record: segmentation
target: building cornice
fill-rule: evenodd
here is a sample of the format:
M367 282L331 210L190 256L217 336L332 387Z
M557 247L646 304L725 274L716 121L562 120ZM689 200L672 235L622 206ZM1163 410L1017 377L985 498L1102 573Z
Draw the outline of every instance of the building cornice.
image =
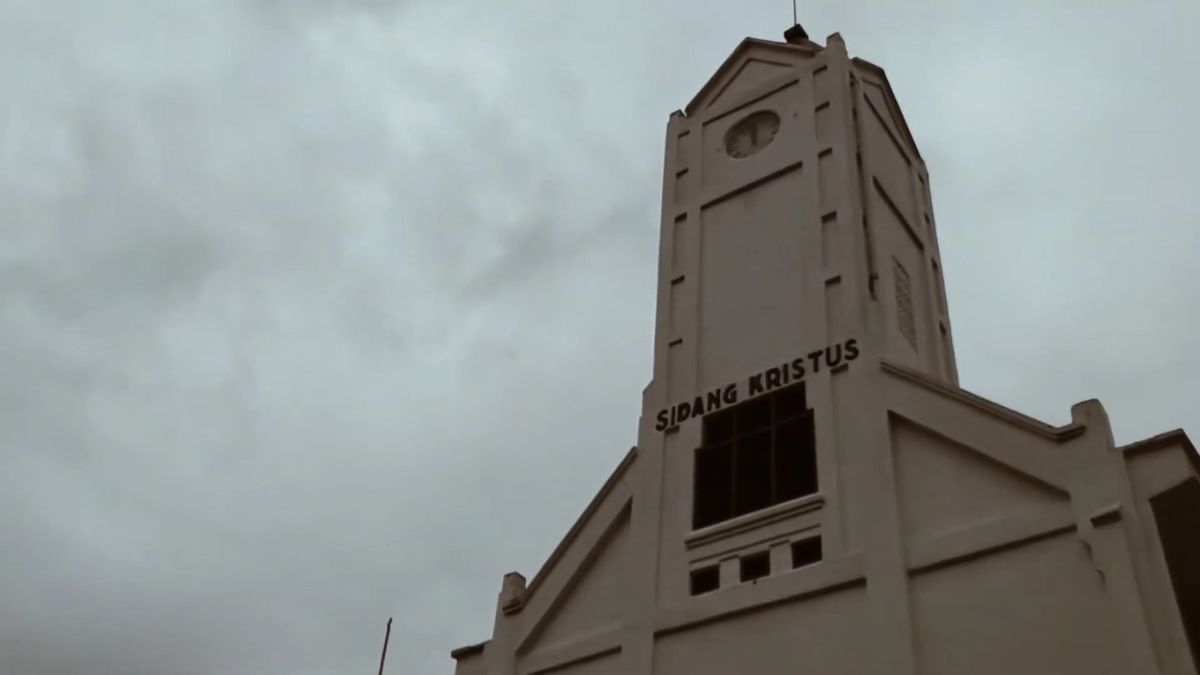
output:
M1148 438L1118 447L1117 450L1127 455L1133 455L1171 447L1182 447L1196 471L1200 475L1200 454L1185 432L1178 428L1155 435Z
M1083 434L1085 426L1076 421L1061 427L1055 427L962 389L937 380L922 372L891 362L886 359L880 359L881 369L886 373L924 387L934 392L1003 419L1008 422L1045 438L1058 442L1063 442Z

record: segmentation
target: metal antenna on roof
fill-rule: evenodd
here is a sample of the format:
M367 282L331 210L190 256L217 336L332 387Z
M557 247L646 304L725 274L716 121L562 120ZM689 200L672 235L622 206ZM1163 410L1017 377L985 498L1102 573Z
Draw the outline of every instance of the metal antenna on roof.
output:
M785 41L791 44L804 44L808 39L808 35L798 21L798 0L792 0L793 6L793 12L794 24L784 32L784 37Z
M379 675L383 675L384 666L388 645L392 623L392 618L389 616L386 627L385 638L381 655L381 659L379 669Z

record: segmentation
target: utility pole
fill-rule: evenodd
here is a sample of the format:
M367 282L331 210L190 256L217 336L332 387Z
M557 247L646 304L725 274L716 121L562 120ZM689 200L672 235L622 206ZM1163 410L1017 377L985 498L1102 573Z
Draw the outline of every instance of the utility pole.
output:
M379 675L383 675L384 667L390 634L390 631L392 623L392 618L389 616L386 627L385 638L382 651L379 669Z

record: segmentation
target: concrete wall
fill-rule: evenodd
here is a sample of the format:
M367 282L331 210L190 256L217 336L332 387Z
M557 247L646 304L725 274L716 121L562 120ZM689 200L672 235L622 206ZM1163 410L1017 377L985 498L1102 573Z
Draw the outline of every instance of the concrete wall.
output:
M1125 608L1105 590L1081 543L1069 533L915 576L911 588L918 674L933 675L1036 673L1088 673L1118 675L1155 672L1153 664L1141 661L1129 643L1136 638L1123 634L1116 616Z
M702 625L693 629L663 636L655 644L654 673L662 675L692 675L696 673L736 673L740 675L771 675L796 672L810 672L828 675L850 675L867 672L868 663L859 625L865 606L865 591L858 587L748 613L730 621Z

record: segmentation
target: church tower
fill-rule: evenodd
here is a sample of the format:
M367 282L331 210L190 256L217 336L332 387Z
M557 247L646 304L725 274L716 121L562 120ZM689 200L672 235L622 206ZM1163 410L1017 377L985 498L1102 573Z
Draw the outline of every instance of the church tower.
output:
M1052 427L959 388L927 170L882 68L849 54L837 33L818 45L797 25L780 42L744 39L685 108L670 115L666 134L653 376L644 392L637 446L631 450L535 576L505 575L490 641L454 651L458 675L600 674L677 675L1068 673L1198 675L1192 653L1200 651L1200 458L1181 430L1117 448L1103 408L1094 400L1074 405L1069 425Z
M927 171L881 68L847 56L844 41L835 33L823 48L795 29L785 44L746 39L682 112L672 114L668 126L660 254L654 378L674 395L701 391L749 371L852 338L874 355L884 356L953 385L957 382Z

